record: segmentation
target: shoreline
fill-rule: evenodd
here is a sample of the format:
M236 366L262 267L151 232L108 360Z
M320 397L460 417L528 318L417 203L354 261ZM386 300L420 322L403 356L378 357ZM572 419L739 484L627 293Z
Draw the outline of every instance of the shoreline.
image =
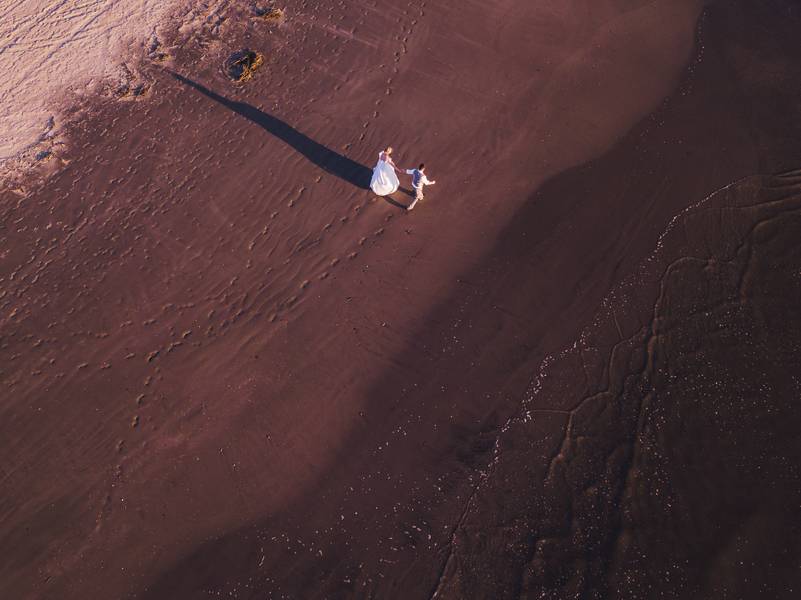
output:
M234 24L220 34L228 41L196 39L175 50L170 66L243 108L239 113L152 70L154 95L143 103L105 103L95 112L101 123L116 123L115 136L97 137L93 122L76 125L75 147L90 147L26 197L12 241L19 242L1 274L6 287L7 345L1 352L41 373L39 380L18 370L2 374L5 387L13 380L14 403L3 410L14 417L2 433L38 431L31 440L15 434L6 449L40 473L63 471L61 485L50 488L17 471L4 475L29 496L4 538L14 540L24 523L46 523L33 537L50 538L45 560L36 544L27 544L42 594L76 597L96 592L157 598L204 589L236 589L245 580L263 591L358 594L361 588L391 594L396 585L412 585L421 598L436 586L435 562L451 577L444 553L459 537L461 518L448 508L463 505L492 452L497 430L507 423L543 358L570 343L569 329L582 330L608 291L640 263L668 222L693 196L750 167L792 161L788 131L777 135L763 114L766 134L761 146L730 133L734 154L716 159L714 170L689 172L695 161L674 150L681 131L700 149L719 143L714 127L740 121L738 110L720 111L703 128L684 120L697 103L708 108L730 83L730 73L699 79L671 103L619 132L593 134L612 145L591 162L563 168L540 187L508 156L498 171L512 181L505 190L479 171L484 159L460 152L441 89L416 69L424 55L433 74L446 69L428 47L440 19L454 24L452 7L363 14L356 5L341 15L331 6L328 25L288 14L287 27L268 30ZM412 217L358 190L273 139L268 128L245 115L268 115L328 149L369 167L371 152L390 134L398 144L435 157L452 152L465 163L471 185L439 184ZM246 85L226 87L218 67L230 49L248 45L269 34L265 70ZM388 43L378 46L389 67L366 64L361 44L382 42L368 33L396 19L406 52ZM433 106L419 120L427 138L410 131L403 109L413 80ZM531 142L503 120L484 146L498 149L509 134L513 150ZM371 115L358 143L337 114ZM663 147L672 149L660 181L684 170L682 180L652 190ZM705 44L704 60L722 60L721 37ZM35 576L20 564L15 595ZM347 30L369 32L353 45L341 42ZM630 242L597 226L610 218ZM260 579L263 565L292 579ZM52 240L31 232L47 221ZM45 411L40 417L24 411L36 401ZM460 24L469 31L477 26L467 13ZM655 199L643 208L640 199L650 189ZM491 114L477 109L455 121ZM512 202L487 203L490 192ZM772 159L759 152L767 144L776 149ZM285 588L307 578L312 588ZM493 56L477 67L492 72ZM47 323L60 310L70 316Z
M275 572L287 572L288 576L256 589L307 594L354 594L359 588L389 594L399 586L415 597L428 597L436 592L443 597L457 597L486 585L502 597L514 597L516 574L505 579L497 574L526 564L524 554L503 555L507 562L496 565L486 553L502 552L505 540L487 537L478 525L483 519L493 524L488 531L503 531L517 513L499 508L497 514L482 512L476 506L504 501L526 503L526 490L501 491L479 488L487 498L481 501L472 500L474 492L471 476L477 477L499 459L494 443L496 439L517 448L539 447L542 438L556 437L562 426L560 418L544 419L541 414L537 428L514 425L523 431L510 440L505 432L516 411L516 402L501 404L505 413L476 414L455 419L458 426L449 425L448 407L428 408L435 427L405 443L393 437L393 444L402 444L388 458L378 454L370 455L370 468L361 463L335 468L309 496L308 504L301 511L294 505L292 510L246 526L230 535L203 545L166 571L147 597L153 599L193 589L180 585L192 572L208 572L210 565L226 564L226 571L239 573L233 581L252 581L258 571L252 566L265 559ZM701 75L694 73L679 86L672 101L645 119L600 159L570 170L546 184L535 196L540 200L572 197L571 190L597 189L601 180L607 186L597 193L606 199L619 197L619 210L630 209L637 197L638 187L652 188L655 175L651 170L663 160L664 138L673 139L680 124L696 109L697 97L712 106L717 106L712 90L722 93L727 87L709 76L716 71L726 45L710 47L710 40L705 40L705 64L693 68L701 71ZM514 258L521 260L530 250L528 227L539 213L533 202L525 208L531 216L518 215L511 223L524 223L499 237L502 241L496 257L458 277L469 300L460 301L458 295L442 302L438 311L443 316L431 318L413 337L432 339L447 336L450 330L447 314L483 315L484 327L499 327L498 337L513 340L515 328L532 336L531 318L523 317L534 294L520 290L520 281L527 281L526 270L507 266L509 273L504 291L478 292L492 288L484 282L494 270L503 272L503 265ZM672 194L687 198L682 210L675 213L663 208L666 228L646 235L654 240L640 262L632 257L629 269L638 269L640 264L648 264L663 242L665 232L675 232L675 221L694 211L699 202L715 200L729 188L737 185L738 171L746 178L770 159L780 170L797 160L782 149L793 134L785 131L786 138L771 140L777 149L773 157L761 156L748 146L741 148L739 156L724 155L717 157L715 169L694 172L694 177L687 177L687 170L695 158L684 156L677 147L666 169L683 173L685 177L677 180ZM302 553L318 537L309 533L316 525L298 522L292 514L319 515L313 523L332 523L341 506L348 506L353 493L344 488L334 488L331 481L360 481L359 474L369 470L395 474L397 478L415 471L405 466L416 453L423 453L426 464L438 465L439 470L418 481L406 481L390 486L379 498L382 512L368 508L367 515L360 511L360 519L383 532L360 534L359 525L347 518L331 547L325 546L322 556L299 559L292 552ZM440 375L434 366L425 369L424 347L410 350L395 360L409 370L437 378L425 385L425 375L407 382L394 374L374 386L372 406L389 404L401 411L409 401L404 394L390 393L387 398L381 390L393 390L405 385L419 399L435 399L440 384L464 386L481 399L480 385L460 366ZM570 340L580 340L580 330L594 325L580 325L593 322L594 302L588 301L585 316L567 320L578 325L576 335L562 342L552 341L532 345L522 351L515 373L506 380L515 392L493 390L515 398L526 398L529 378L541 369L542 346L559 349L572 347ZM715 132L725 123L738 121L737 110L727 114L721 113L698 129L691 120L688 126L696 138L685 139L682 143L699 149L721 142ZM608 176L615 168L635 162L630 168L643 175L635 186ZM268 531L284 531L290 539L299 541L269 552L262 550L269 542ZM419 505L414 499L423 482L442 488L441 495L423 496ZM620 283L623 297L640 292L630 286L638 277L632 273ZM484 315L493 304L492 296L511 300L517 293L517 302L493 306L497 311L492 318ZM456 571L448 559L454 546L461 548L462 570ZM591 218L577 219L569 206L563 223L575 226L576 219L591 228L594 222ZM357 448L370 445L358 438L370 435L365 427L355 434L351 442ZM223 592L231 589L225 581L207 580L206 585ZM394 515L390 508L395 501L408 509ZM570 364L565 377L577 377L578 366ZM536 460L540 453L520 453L523 460ZM534 595L554 588L527 588L527 592ZM500 481L515 482L512 473L507 471ZM512 462L511 471L526 471L518 462ZM601 261L616 275L614 261ZM645 148L648 158L631 160ZM536 504L544 519L549 513L546 507ZM658 197L669 198L671 193L657 189ZM477 324L468 321L459 327L475 329ZM353 451L347 454L350 462L362 452ZM490 279L496 287L502 279L497 274ZM481 344L463 342L466 348L475 349ZM310 582L308 588L296 587L301 580ZM499 352L507 361L514 351ZM542 574L557 573L560 569L550 567ZM497 571L491 572L481 564L493 564ZM439 478L448 468L452 473L444 480ZM335 554L347 548L347 559ZM514 530L516 535L525 536L525 528ZM351 579L350 572L361 572L361 577ZM497 367L484 367L486 371L501 372ZM369 417L376 408L364 410L370 424ZM540 266L549 262L539 257L536 264ZM604 282L609 279L595 275L593 279ZM395 539L406 552L400 555ZM385 432L372 434L380 441ZM432 564L442 564L441 574ZM626 185L621 195L615 188ZM526 515L526 508L521 506L519 514ZM444 438L437 451L437 438ZM390 540L371 546L376 540ZM553 356L558 357L561 351L553 350ZM468 412L467 406L462 404L460 410ZM327 542L334 532L326 532ZM505 324L502 329L492 321ZM484 344L497 349L496 343ZM562 372L550 374L558 378ZM468 581L460 589L461 580Z

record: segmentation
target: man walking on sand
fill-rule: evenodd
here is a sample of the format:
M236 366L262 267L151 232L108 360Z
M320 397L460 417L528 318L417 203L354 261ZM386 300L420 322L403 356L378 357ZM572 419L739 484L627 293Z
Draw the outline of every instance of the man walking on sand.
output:
M437 182L428 180L425 174L425 164L421 163L417 169L407 169L406 173L412 176L412 185L415 191L415 200L408 206L407 211L411 211L419 200L424 199L424 194L423 190L425 185L433 185Z

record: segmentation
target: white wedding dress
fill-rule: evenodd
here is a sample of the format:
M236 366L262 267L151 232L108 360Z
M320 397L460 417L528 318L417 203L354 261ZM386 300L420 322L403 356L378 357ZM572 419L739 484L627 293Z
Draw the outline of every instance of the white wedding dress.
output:
M374 169L370 186L372 190L376 195L383 196L390 195L399 189L399 180L394 169L390 163L381 159L383 152L379 153L379 159Z

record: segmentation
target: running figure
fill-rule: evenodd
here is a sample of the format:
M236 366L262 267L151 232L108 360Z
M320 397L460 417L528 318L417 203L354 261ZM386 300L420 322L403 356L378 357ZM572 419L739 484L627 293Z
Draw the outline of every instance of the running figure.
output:
M437 182L435 181L428 180L425 173L425 164L421 163L417 169L407 169L406 173L412 176L412 185L415 191L415 197L413 202L408 206L407 211L411 211L419 200L424 199L424 185L433 185Z

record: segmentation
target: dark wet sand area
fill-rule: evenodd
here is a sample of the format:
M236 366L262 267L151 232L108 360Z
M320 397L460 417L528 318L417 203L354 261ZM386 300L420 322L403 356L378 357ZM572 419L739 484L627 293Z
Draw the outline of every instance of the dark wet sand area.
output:
M266 21L236 1L199 36L180 36L138 67L149 91L134 100L107 99L78 109L67 142L39 173L0 191L0 366L0 548L0 596L19 598L700 598L791 598L799 584L799 399L801 178L800 49L796 39L801 16L792 2L466 2L320 2L286 2L284 21ZM398 208L411 200L403 191L386 202L365 190L378 151L391 142L403 167L425 160L438 182L412 214ZM225 60L243 48L259 51L265 59L247 82L231 81Z

